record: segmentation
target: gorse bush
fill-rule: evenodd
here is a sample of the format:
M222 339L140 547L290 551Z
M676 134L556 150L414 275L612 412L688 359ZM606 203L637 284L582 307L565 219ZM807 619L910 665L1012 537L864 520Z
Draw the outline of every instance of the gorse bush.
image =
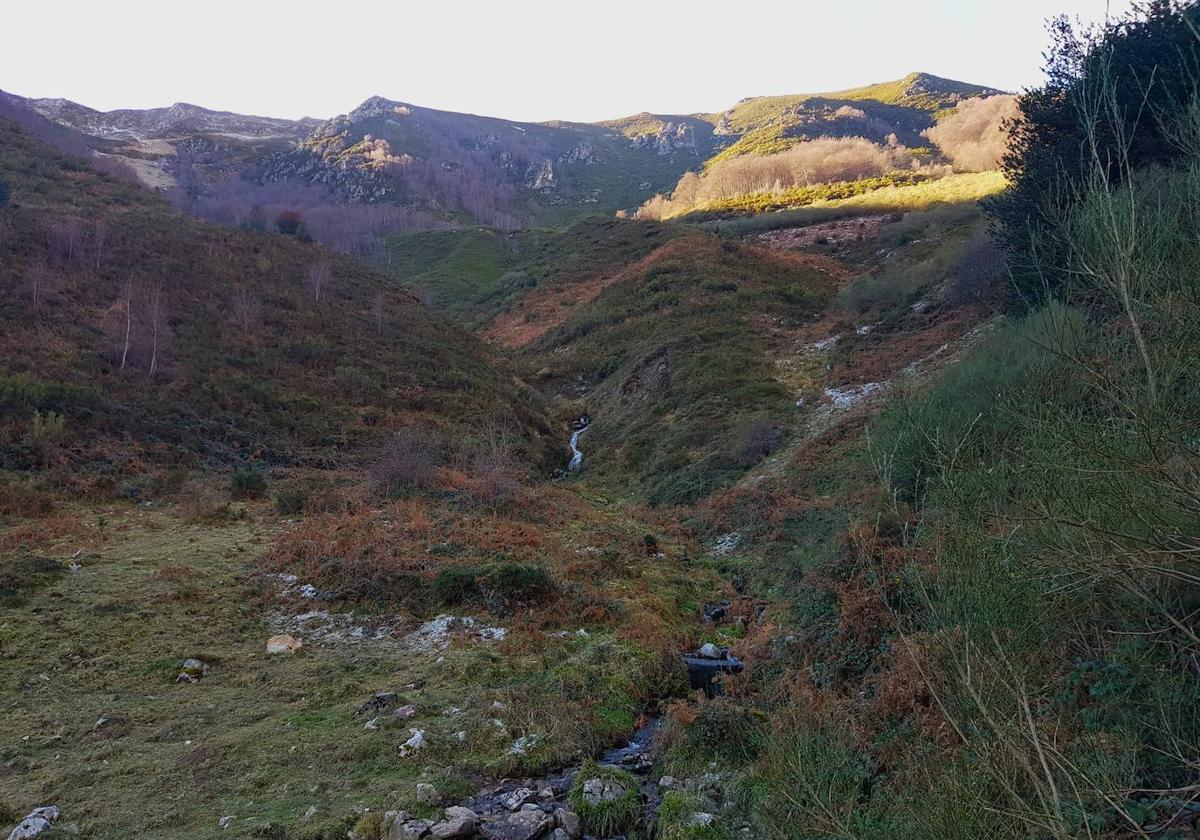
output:
M1200 72L1200 40L1195 36L1200 9L1168 0L1150 0L1128 16L1095 31L1078 32L1064 15L1052 25L1053 42L1046 65L1047 84L1018 97L1020 116L1012 126L1012 144L1004 160L1004 170L1013 186L988 203L1014 257L1014 305L1031 306L1044 300L1070 278L1070 262L1060 237L1051 235L1083 195L1084 182L1098 173L1114 185L1136 170L1152 166L1186 165L1194 148L1179 140L1180 114L1189 110Z
M253 467L238 467L233 472L230 481L230 493L232 498L236 500L257 499L265 495L267 484L266 476L259 470Z

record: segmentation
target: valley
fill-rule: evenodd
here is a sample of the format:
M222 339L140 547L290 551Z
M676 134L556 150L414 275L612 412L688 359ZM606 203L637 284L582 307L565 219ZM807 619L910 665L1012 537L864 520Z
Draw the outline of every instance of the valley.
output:
M1171 839L1199 836L1196 550L1200 540L1197 246L1197 12L1159 2L1089 35L1059 29L1044 86L1016 95L923 73L837 92L748 98L720 113L534 123L440 111L378 96L331 120L250 117L192 106L100 112L67 100L0 95L0 824L7 837L549 840Z

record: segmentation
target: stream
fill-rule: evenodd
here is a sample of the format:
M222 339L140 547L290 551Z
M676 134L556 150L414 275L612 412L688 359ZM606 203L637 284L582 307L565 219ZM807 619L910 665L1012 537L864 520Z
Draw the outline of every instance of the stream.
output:
M582 468L583 453L578 447L579 438L590 426L590 419L589 415L585 414L571 424L572 432L569 441L569 445L572 455L567 468L570 471L578 471Z

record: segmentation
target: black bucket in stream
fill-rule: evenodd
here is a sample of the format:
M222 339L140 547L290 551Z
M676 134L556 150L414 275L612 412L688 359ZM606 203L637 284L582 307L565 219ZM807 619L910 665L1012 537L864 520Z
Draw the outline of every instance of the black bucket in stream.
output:
M723 693L722 679L724 675L740 673L744 667L743 663L736 657L726 654L718 658L705 657L697 655L684 655L683 659L687 669L691 690L703 690L709 699Z

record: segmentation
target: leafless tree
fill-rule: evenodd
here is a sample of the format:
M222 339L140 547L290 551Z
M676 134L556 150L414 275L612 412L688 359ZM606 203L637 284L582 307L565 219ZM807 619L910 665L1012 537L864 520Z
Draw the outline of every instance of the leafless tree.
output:
M410 490L429 486L432 482L440 460L439 452L426 435L415 429L407 428L396 432L381 449L370 469L380 491L386 495L395 495Z
M145 299L145 329L148 334L150 349L149 368L148 372L150 377L154 378L158 372L160 357L170 337L170 333L167 321L167 311L161 283L155 285L147 291Z
M134 284L132 279L126 279L122 291L122 295L113 306L114 323L119 330L119 369L124 370L128 363L133 334L133 312Z
M56 277L45 256L33 260L28 267L25 274L25 281L29 294L32 311L40 311L46 304L48 295L52 293Z
M243 334L249 334L259 326L261 319L261 301L245 286L239 286L235 290L231 299L230 313L234 323Z
M100 270L104 255L107 242L107 226L102 220L98 219L93 222L91 241L91 246L94 271Z
M388 303L386 295L380 291L373 299L371 309L371 318L378 335L382 337L388 322Z
M73 262L80 254L83 237L81 221L73 216L50 223L47 233L47 249L54 267L62 268Z
M326 261L322 261L309 266L305 278L305 287L316 302L322 302L327 298L329 287L332 281L332 271L330 263Z

